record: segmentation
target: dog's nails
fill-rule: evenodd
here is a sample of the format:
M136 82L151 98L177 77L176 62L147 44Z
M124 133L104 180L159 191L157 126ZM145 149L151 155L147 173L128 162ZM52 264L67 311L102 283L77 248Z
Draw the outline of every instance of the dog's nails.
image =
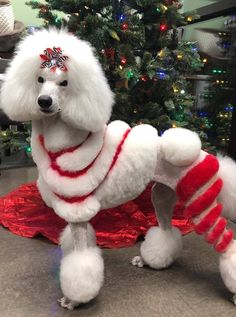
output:
M140 268L141 268L145 265L144 264L143 260L141 256L136 256L131 260L131 264Z
M231 299L235 306L236 304L236 294L234 295L233 296Z

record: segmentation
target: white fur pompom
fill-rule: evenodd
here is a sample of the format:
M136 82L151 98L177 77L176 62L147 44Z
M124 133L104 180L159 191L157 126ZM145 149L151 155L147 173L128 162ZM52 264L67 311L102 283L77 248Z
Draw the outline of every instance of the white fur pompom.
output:
M221 276L225 285L232 293L236 294L236 242L234 239L227 251L221 255L219 261L219 265Z
M163 155L165 160L175 166L187 166L192 164L198 157L200 153L201 149L201 142L198 135L194 132L183 128L172 128L166 131L165 131L161 138L161 147Z
M79 304L88 302L97 296L101 287L102 287L104 279L104 265L100 250L97 246L80 251L76 250L69 254L65 256L62 260L60 270L60 274L61 288L64 296L70 300Z
M62 249L64 255L66 255L72 251L74 247L74 244L72 235L71 230L69 225L68 224L62 232L59 239L60 242L59 243ZM91 247L95 247L96 245L96 235L94 230L91 224L88 224L87 227L87 232L88 246Z
M223 206L223 215L228 218L232 219L236 219L236 163L231 159L232 158L219 156L218 158L219 160L220 165L219 172L218 171L219 176L223 181L223 186L222 190L219 195L219 201Z
M161 269L169 267L180 254L182 250L182 239L180 231L174 227L168 230L164 230L159 227L153 227L148 230L146 235L145 240L142 244L140 250L141 255L144 263L155 269Z

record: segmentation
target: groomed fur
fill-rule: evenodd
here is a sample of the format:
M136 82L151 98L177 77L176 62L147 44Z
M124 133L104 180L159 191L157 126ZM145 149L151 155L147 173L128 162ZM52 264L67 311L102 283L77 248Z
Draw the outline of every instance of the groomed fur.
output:
M100 249L96 247L92 247L81 251L75 250L71 253L65 256L62 260L60 270L60 274L61 288L64 295L76 304L85 303L96 297L99 291L102 286L104 278L104 265Z
M74 243L70 227L68 224L63 231L60 236L60 245L62 249L63 253L64 256L68 254L73 251L74 245ZM87 230L87 236L88 242L87 240L88 246L89 247L95 247L96 245L96 234L91 224L88 223Z
M221 276L226 286L232 293L236 294L236 241L234 240L231 244L227 251L221 255L219 262L219 265ZM236 305L236 301L235 299L235 303Z
M223 181L223 187L220 194L219 195L219 201L223 206L223 215L228 218L232 219L236 219L236 163L231 158L227 157L219 156L218 158L220 166L219 171L219 176Z
M180 231L177 228L173 227L170 229L164 230L159 227L151 227L148 231L145 237L145 241L141 245L140 251L142 259L143 259L144 263L155 269L163 269L169 267L178 257L182 251L182 239Z
M165 131L162 137L162 145L161 149L164 159L175 166L188 166L192 164L198 158L201 148L201 142L197 134L189 130L182 128L173 128Z
M37 98L39 94L37 79L41 74L42 70L40 67L42 61L39 56L43 53L46 48L60 47L63 51L63 54L70 58L66 62L69 71L66 74L68 82L67 92L64 98L63 106L61 104L61 116L64 122L73 127L90 131L97 131L103 128L104 124L109 120L113 101L113 95L109 87L100 65L94 55L90 44L84 41L78 39L73 35L69 35L64 31L48 30L42 30L33 35L30 35L20 43L16 52L16 56L11 63L6 75L5 82L2 88L2 95L1 99L2 107L5 112L11 119L19 121L36 120L44 118L43 114L39 111L37 103Z

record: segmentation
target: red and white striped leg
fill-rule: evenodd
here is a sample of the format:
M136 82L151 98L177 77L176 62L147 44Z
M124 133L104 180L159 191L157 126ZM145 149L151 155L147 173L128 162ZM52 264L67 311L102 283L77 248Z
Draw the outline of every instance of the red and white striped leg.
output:
M186 206L184 213L187 218L192 220L195 232L204 236L206 242L212 244L217 252L221 253L220 260L220 270L222 278L226 286L231 292L236 293L236 242L233 238L233 232L231 229L227 229L227 220L221 216L223 206L216 201L223 186L223 181L217 176L219 168L218 160L213 156L207 155L204 160L192 168L180 181L177 186L176 191L178 197L181 204Z

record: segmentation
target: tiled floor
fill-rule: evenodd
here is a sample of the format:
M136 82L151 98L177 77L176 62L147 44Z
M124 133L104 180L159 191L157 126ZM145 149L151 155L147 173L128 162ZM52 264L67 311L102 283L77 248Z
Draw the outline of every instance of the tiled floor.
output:
M58 271L60 259L60 249L44 239L28 239L19 237L0 227L0 317L64 317L68 316L91 317L150 317L154 316L167 317L232 317L236 315L236 308L229 300L231 295L225 288L220 278L218 270L218 255L198 237L193 234L184 237L184 251L180 259L168 270L157 271L146 268L138 269L129 264L130 259L138 253L138 246L126 249L110 250L104 250L104 254L106 270L105 274L106 278L104 287L98 297L93 301L72 312L61 309L56 301L61 295L58 277ZM0 177L0 196L24 182L35 180L37 173L35 168L3 171Z

